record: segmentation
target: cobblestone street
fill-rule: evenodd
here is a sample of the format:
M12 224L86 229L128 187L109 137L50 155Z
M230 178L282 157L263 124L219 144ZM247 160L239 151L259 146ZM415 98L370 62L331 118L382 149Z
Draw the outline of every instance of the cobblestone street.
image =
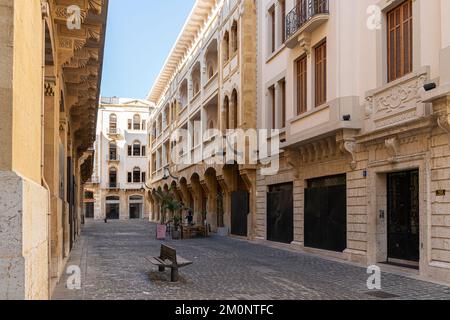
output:
M374 295L369 295L366 283L368 276L365 269L351 265L322 259L306 254L293 252L231 238L213 237L206 239L199 239L165 242L177 249L179 255L195 263L181 270L179 283L173 284L167 281L169 277L169 271L162 275L157 273L157 268L146 261L145 257L158 256L161 241L155 240L155 225L145 221L132 221L130 222L88 222L81 237L76 244L67 266L73 265L80 266L82 271L82 290L70 290L66 288L67 275L63 277L53 297L57 300L66 299L99 299L103 300L120 299L226 299L230 300L265 299L375 299ZM384 273L382 277L382 287L381 298L406 299L450 299L450 288L397 275Z

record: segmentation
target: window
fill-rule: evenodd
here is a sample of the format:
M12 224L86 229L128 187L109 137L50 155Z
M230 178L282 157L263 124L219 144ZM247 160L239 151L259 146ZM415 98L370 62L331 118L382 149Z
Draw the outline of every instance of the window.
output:
M146 146L142 146L141 151L141 156L144 156L142 157L146 156Z
M276 129L276 101L275 90L275 86L271 86L268 90L269 90L270 113L271 125L271 129Z
M133 156L137 157L141 156L141 143L139 142L134 142L133 145Z
M296 78L297 84L297 116L307 111L307 55L299 59L296 63L297 79Z
M413 65L413 56L412 49L413 45L412 4L412 0L407 0L392 10L387 13L387 29L388 33L387 37L388 59L388 83L402 77L412 71Z
M225 129L230 129L229 122L230 111L229 108L229 100L228 96L225 96L223 107L224 111L224 115Z
M109 123L110 131L111 133L115 133L117 129L117 116L115 114L111 114L109 119Z
M276 46L276 42L275 44L276 39L275 35L276 35L275 15L275 6L272 6L269 10L269 20L270 28L269 32L270 38L270 51L271 53L275 52Z
M127 176L128 180L127 178L128 183L132 183L132 173L130 172L128 172L128 178Z
M238 98L237 91L235 90L233 90L231 98L231 102L230 119L230 129L237 129L238 125Z
M325 103L326 103L326 94L327 96L326 87L327 80L326 47L326 40L319 45L315 49L315 106L317 107Z
M146 180L146 174L147 173L143 172L141 174L141 182L145 182Z
M281 0L279 1L281 20L281 31L280 29L281 35L281 40L282 44L285 42L286 38L286 0Z
M132 146L128 146L128 156L132 156Z
M146 121L144 120L142 120L142 130L145 130L146 128Z
M114 188L117 187L117 169L115 168L110 168L109 173L109 181L110 187Z
M223 50L222 48L223 58L224 65L229 59L229 35L228 31L226 32L225 32L223 40L223 46L222 44Z
M133 130L141 130L141 119L139 115L137 114L133 116Z
M133 183L137 183L141 182L141 172L140 168L136 167L133 170Z
M237 52L238 48L238 28L237 23L235 20L231 28L231 53L233 54Z
M284 79L279 82L279 83L281 95L281 128L285 128L286 126L286 83L285 79Z
M117 153L117 146L115 142L111 142L109 146L109 160L118 160Z
M128 119L128 130L132 130L132 120L130 119Z

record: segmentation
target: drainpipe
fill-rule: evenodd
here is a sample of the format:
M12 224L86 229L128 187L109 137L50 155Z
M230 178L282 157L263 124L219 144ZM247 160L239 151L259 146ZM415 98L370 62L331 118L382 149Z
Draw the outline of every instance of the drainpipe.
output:
M48 184L45 179L44 170L45 139L44 135L45 133L45 95L43 92L41 99L41 175L42 183L43 187L47 190L48 202L47 215L47 230L48 252L48 298L51 299L51 234L50 230L51 216L51 192ZM42 74L41 79L41 90L44 91L45 81L45 60L46 54L45 49L46 43L46 35L45 20L49 15L49 10L48 3L45 1L41 2L42 16L42 45L43 43L42 52L42 65L41 70Z

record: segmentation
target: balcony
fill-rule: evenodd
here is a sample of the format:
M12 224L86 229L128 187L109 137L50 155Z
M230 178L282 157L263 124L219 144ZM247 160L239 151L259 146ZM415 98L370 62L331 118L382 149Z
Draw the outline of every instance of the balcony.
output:
M120 162L120 156L116 154L114 155L115 154L111 154L106 156L106 161L109 162Z
M115 183L111 182L107 184L107 189L110 190L118 190L120 189L120 185L119 183Z
M119 136L121 134L120 129L116 128L109 128L107 131L108 135L111 136Z
M298 39L301 33L306 32L311 32L327 21L329 17L329 0L302 0L299 5L289 12L286 17L286 46L292 49L296 47L298 43Z

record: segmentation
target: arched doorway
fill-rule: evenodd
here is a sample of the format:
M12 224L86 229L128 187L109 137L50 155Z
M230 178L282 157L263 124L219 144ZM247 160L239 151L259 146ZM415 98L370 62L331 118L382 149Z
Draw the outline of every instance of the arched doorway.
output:
M142 196L134 195L129 197L129 218L132 219L142 219L143 213L143 205L144 201Z
M106 218L109 220L118 220L120 217L120 197L116 196L110 196L106 197Z

